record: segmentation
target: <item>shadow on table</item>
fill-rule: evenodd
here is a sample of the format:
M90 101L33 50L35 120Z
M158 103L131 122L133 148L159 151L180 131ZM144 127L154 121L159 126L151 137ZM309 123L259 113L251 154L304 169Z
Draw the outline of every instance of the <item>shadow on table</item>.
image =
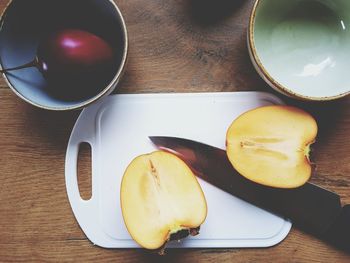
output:
M155 263L170 263L187 262L191 261L198 262L205 257L205 254L227 252L227 249L198 249L192 248L182 249L178 248L174 249L169 249L169 248L165 250L165 255L160 256L156 251L152 251L144 249L131 249L115 250L118 255L120 251L126 253L132 258L134 262ZM232 250L229 252L234 253Z
M331 139L331 135L338 130L338 125L346 119L349 112L348 107L349 109L350 103L350 96L335 101L323 102L311 102L301 101L290 99L285 98L286 103L304 109L310 113L316 118L318 125L319 130L318 137L322 139L322 144L325 144L328 139Z
M78 116L80 111L57 112L40 109L25 103L23 107L26 115L24 119L26 127L28 127L28 132L33 133L32 135L40 138L41 142L42 142L56 148L57 149L66 148L70 133Z
M195 21L199 24L203 25L207 25L214 24L219 22L223 19L233 14L242 4L245 0L190 0L188 3L189 7L189 11Z

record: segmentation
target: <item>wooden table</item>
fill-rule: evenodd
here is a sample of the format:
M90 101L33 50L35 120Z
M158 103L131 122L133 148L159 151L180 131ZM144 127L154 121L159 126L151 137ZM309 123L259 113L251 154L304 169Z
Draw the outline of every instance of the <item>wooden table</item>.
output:
M323 242L296 229L292 229L288 237L280 244L274 247L265 249L202 249L168 250L167 256L161 257L140 249L127 250L123 249L106 250L92 245L81 231L71 211L66 194L64 176L64 163L65 151L70 132L79 112L57 113L37 109L23 102L12 93L3 80L0 80L0 89L0 261L53 261L79 261L94 260L98 262L151 262L155 261L174 262L303 262L307 261L342 262L350 262L350 256L337 250ZM118 93L239 91L258 90L272 92L256 73L249 59L246 44L246 32L248 16L254 0L228 0L116 0L126 18L130 39L130 54L125 76L118 89ZM286 99L288 103L297 105L310 111L319 121L319 136L314 148L313 159L317 165L317 175L312 178L313 182L339 193L344 203L350 203L350 97L335 102L320 104L307 104ZM80 162L81 186L85 195L89 187L89 173L88 152L84 151ZM7 1L0 0L0 8L3 9Z

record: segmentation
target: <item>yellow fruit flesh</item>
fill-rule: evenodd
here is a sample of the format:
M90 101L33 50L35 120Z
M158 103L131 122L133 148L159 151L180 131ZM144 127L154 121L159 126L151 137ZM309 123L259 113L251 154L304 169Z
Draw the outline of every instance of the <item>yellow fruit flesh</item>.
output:
M228 158L236 170L245 177L257 183L269 186L283 188L293 188L298 187L306 183L310 177L312 171L309 159L310 144L314 143L317 133L317 124L313 117L307 113L297 108L286 106L267 106L250 111L242 115L234 121L228 130L226 143Z
M190 169L184 162L174 155L164 152L158 151L153 153L140 156L133 160L126 170L122 181L121 190L121 204L123 217L128 230L135 241L143 247L150 249L156 249L162 247L169 239L171 235L181 230L188 229L197 228L204 222L207 212L205 197L197 180Z

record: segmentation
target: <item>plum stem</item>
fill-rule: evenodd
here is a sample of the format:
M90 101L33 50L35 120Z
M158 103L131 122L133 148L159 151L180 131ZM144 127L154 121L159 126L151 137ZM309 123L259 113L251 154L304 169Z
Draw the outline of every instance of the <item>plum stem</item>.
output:
M24 64L23 65L11 68L3 69L0 70L0 73L5 73L9 71L19 70L20 69L32 67L37 67L38 65L38 59L37 56L34 60L28 63Z

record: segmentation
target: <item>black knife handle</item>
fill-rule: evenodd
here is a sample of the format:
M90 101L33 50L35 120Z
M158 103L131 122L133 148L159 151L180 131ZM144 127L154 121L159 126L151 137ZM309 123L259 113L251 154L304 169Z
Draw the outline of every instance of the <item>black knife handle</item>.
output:
M350 252L350 205L345 205L342 209L340 214L332 225L327 231L325 235L325 238L334 245L348 252Z

